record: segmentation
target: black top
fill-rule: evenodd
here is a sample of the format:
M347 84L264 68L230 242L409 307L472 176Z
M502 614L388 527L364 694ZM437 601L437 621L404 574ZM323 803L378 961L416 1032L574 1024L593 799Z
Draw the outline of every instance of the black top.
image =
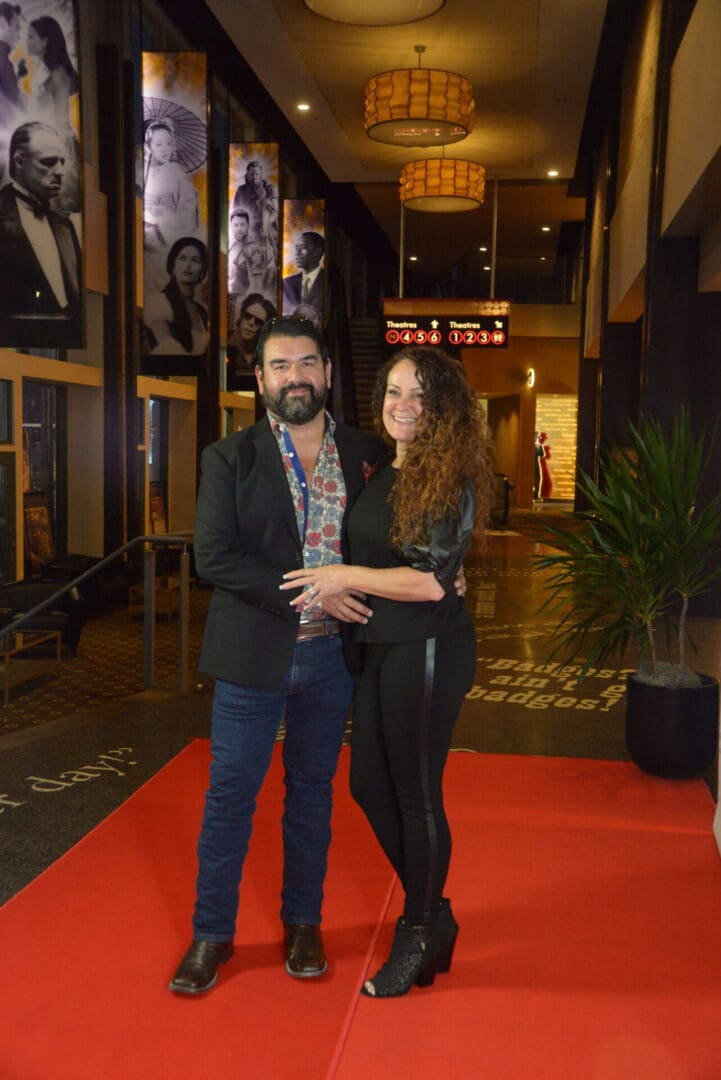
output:
M368 597L368 605L374 612L367 625L354 624L356 640L367 643L394 643L415 641L445 635L473 625L463 601L451 584L449 590L441 600L420 602L391 600L373 596ZM395 469L388 463L377 471L358 498L349 514L347 527L351 563L376 568L391 568L411 565L400 552L392 547L388 539L392 520L392 511L389 498L395 479ZM420 568L418 561L414 559L412 565ZM436 569L429 564L428 573Z

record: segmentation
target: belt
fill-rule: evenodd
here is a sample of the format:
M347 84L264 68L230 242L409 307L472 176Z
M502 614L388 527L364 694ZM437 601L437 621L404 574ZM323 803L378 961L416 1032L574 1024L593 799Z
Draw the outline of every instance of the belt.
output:
M317 637L335 635L340 632L339 621L324 616L321 618L308 623L303 623L299 624L298 633L296 638L297 642L302 642Z

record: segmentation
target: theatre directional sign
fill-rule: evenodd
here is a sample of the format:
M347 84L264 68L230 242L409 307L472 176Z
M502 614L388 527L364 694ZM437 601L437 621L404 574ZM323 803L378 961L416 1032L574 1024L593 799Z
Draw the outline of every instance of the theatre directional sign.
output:
M509 317L506 304L506 313L485 315L423 316L401 315L384 317L384 344L388 350L405 346L420 345L457 348L507 347L509 334Z

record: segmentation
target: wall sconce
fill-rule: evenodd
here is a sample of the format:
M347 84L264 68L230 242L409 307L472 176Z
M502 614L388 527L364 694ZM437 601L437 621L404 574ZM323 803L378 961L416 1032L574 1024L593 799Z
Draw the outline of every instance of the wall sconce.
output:
M535 373L535 369L530 368L527 373L526 381L529 388L533 388L535 385L535 381L536 377Z

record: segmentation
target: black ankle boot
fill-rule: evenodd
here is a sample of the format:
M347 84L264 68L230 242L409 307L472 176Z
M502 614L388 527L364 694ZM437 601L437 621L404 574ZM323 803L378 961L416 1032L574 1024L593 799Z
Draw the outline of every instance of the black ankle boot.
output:
M413 985L424 986L432 985L434 980L439 944L437 930L433 925L414 925L407 923L402 916L397 923L391 952L388 959L372 979L367 981L361 991L364 995L376 997L389 997L400 996L408 992Z
M445 897L441 899L436 920L436 925L439 944L439 950L436 962L436 973L447 973L450 969L451 963L459 928L451 909L450 900Z

